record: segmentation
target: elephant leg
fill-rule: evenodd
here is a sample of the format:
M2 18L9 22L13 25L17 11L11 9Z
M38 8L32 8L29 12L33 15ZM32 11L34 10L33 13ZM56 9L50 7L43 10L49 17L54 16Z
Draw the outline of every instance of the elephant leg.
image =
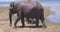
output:
M9 13L9 15L10 25L8 26L12 26L12 13Z
M20 15L18 14L17 13L17 17L15 21L14 25L15 29L16 27L17 22L22 18L18 16Z
M23 8L21 12L20 10L19 14L20 16L20 11L21 13L21 19L22 27L26 26L25 25L24 18Z
M24 15L22 13L21 18L22 27L26 26L25 25L24 20Z
M39 26L39 19L36 19L36 26Z
M24 20L24 18L21 18L22 27L26 26L25 25Z
M43 28L47 28L46 27L44 20L41 20Z
M21 19L18 17L17 17L16 21L15 19L14 27L16 27L17 22Z

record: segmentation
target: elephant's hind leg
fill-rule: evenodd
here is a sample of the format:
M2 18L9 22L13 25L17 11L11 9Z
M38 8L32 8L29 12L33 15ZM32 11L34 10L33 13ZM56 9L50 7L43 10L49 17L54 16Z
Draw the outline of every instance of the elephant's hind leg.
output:
M21 20L22 26L23 28L25 26L24 17L23 13L21 16Z
M42 24L42 27L45 28L47 27L44 21L45 20L41 20Z
M36 19L36 26L39 26L39 19Z

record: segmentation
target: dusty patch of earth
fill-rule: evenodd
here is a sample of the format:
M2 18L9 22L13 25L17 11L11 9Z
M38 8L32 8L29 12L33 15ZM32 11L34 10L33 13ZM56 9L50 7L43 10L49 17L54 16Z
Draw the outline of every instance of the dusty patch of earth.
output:
M60 26L56 25L58 26L50 25L52 26L47 26L47 28L43 29L45 28L16 28L16 29L12 27L9 26L9 22L7 21L1 21L0 24L0 32L60 32ZM21 24L20 22L19 24ZM31 23L31 25L32 25L32 24Z

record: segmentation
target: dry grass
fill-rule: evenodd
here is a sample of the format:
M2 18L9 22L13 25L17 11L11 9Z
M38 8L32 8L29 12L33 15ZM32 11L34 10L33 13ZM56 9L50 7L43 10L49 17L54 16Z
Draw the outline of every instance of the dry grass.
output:
M47 27L46 29L40 28L18 28L14 29L14 28L9 26L9 22L8 15L9 12L8 7L0 7L0 32L60 32L60 24L56 24L48 22L48 20L45 20ZM44 7L44 11L45 17L49 15L48 14L50 13L50 11L48 7ZM26 22L26 26L29 25L34 25L32 24L27 24ZM20 21L17 25L21 25ZM13 18L14 18L14 17L13 16ZM14 24L14 21L13 22Z

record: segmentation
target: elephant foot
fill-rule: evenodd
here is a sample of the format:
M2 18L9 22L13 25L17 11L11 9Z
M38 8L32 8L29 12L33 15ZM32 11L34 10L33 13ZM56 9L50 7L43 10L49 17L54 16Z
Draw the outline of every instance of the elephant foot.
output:
M24 22L22 25L22 28L26 27L25 26Z
M36 27L39 27L37 24Z
M47 26L42 26L42 28L47 28Z
M15 28L17 28L17 26L12 27Z
M26 26L21 26L23 28Z
M35 25L37 27L40 25Z
M13 26L11 24L8 26Z

